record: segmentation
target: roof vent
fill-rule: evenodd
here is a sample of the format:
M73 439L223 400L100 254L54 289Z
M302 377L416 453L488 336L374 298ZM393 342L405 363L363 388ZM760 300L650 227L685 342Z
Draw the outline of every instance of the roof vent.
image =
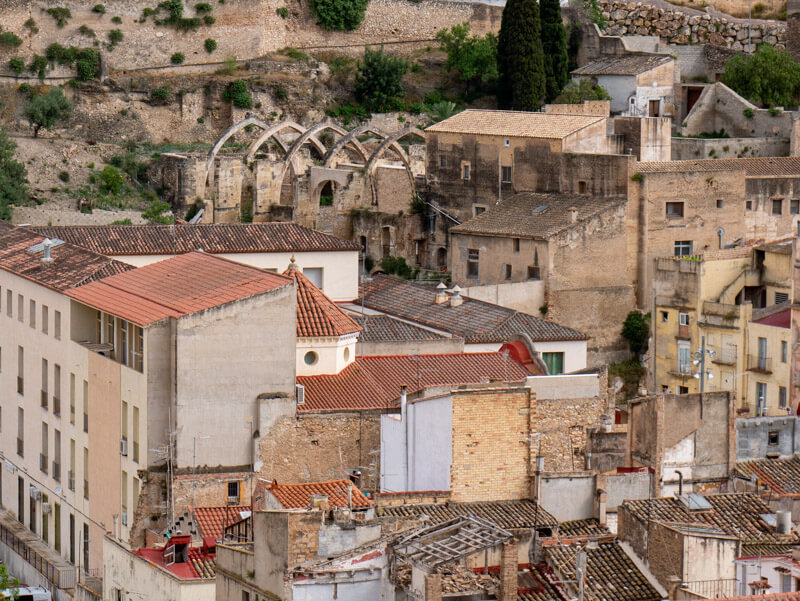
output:
M573 206L568 209L570 219L570 223L576 223L577 221L578 216L578 212L577 208Z
M310 508L321 508L325 509L328 505L328 496L320 494L310 494Z
M544 205L540 205L533 209L533 214L540 214L545 212L548 208L548 206Z
M443 282L440 282L436 288L437 291L435 297L435 304L443 304L447 302L448 298L446 291L447 287Z
M464 300L460 293L460 289L454 289L454 293L450 298L450 306L455 307L459 306L463 304Z
M37 254L44 251L46 241L49 245L50 250L51 249L64 243L64 241L57 238L47 239L28 248L27 247L27 252L33 254Z
M678 497L680 500L686 507L690 511L707 511L713 509L712 505L701 495L694 493Z
M43 257L41 258L41 262L42 268L46 268L50 266L54 261L51 255L51 250L52 244L51 239L47 238L42 242L43 252Z

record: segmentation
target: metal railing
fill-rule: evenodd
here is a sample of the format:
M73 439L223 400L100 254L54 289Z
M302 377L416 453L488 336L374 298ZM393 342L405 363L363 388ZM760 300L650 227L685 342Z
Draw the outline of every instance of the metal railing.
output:
M44 454L40 453L40 465L39 467L40 471L46 474L48 473L48 456Z
M772 373L772 360L771 358L759 355L747 355L747 370L764 373Z
M84 479L83 485L84 493L83 491L84 499L88 500L89 498L89 484L88 480Z
M17 440L17 454L21 457L25 456L24 455L24 441L23 439L18 437Z
M88 433L89 427L89 422L88 415L87 413L83 413L83 429L84 433Z
M20 539L11 531L0 523L0 541L6 545L47 578L47 580L56 587L63 589L71 589L75 588L76 578L76 571L74 567L60 567L54 565Z
M738 596L738 581L735 579L720 579L718 580L692 581L682 583L681 588L690 592L700 595L705 598L726 598Z
M53 460L52 465L52 476L55 481L60 482L60 463Z
M40 395L40 406L45 409L49 408L48 407L48 392L45 390L41 390Z
M61 416L61 408L60 399L59 397L54 395L53 398L53 414L57 416Z
M24 378L18 375L17 380L17 390L18 394L24 394Z
M68 488L69 490L74 492L75 490L75 477L73 471L69 470L68 473Z

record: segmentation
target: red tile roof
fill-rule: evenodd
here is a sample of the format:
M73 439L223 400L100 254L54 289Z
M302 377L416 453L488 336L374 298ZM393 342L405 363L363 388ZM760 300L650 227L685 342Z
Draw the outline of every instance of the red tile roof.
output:
M252 508L248 505L241 505L239 506L217 506L195 507L192 510L193 517L195 524L199 529L200 535L204 538L211 537L215 540L220 540L223 538L225 527L242 520L241 512L249 512Z
M526 380L527 372L521 365L498 352L453 354L357 357L354 362L336 375L298 376L296 381L305 387L304 403L298 406L299 411L329 411L383 409L391 408L399 397L401 385L406 385L409 395L429 386L446 385L475 384L488 381L519 382Z
M791 326L791 309L787 308L787 309L759 319L754 320L754 323L789 329Z
M42 242L46 238L27 228L14 226L6 222L0 221L0 268L14 274L55 290L62 291L116 274L131 270L131 266L68 243L54 245L51 250L52 264L45 268L41 261L44 252L31 253L28 249Z
M201 252L197 251L177 256L128 271L69 291L68 295L85 304L118 316L143 327L169 317L177 318L193 313L266 292L287 285L290 281L282 276Z
M219 253L295 252L310 251L355 251L361 249L359 244L311 229L292 222L271 222L244 224L210 224L67 226L31 227L41 234L71 242L105 255L147 255L180 254L200 249L212 254Z
M332 301L303 274L293 261L283 275L295 279L297 290L297 337L337 337L361 331L361 327Z
M186 580L205 579L212 580L216 577L215 570L215 554L205 554L197 547L189 547L188 552L188 561L166 565L164 557L164 549L141 548L132 552L142 558L181 579Z
M325 495L328 499L328 504L332 507L348 507L348 488L352 487L351 500L351 507L356 508L365 508L371 506L371 501L363 494L361 490L348 480L343 479L334 481L310 483L288 484L280 484L274 481L266 486L266 490L270 492L284 509L305 509L309 507L311 495Z
M752 595L736 597L716 598L709 598L709 601L715 601L723 599L726 601L800 601L800 592L785 592L783 593L778 593L762 595Z

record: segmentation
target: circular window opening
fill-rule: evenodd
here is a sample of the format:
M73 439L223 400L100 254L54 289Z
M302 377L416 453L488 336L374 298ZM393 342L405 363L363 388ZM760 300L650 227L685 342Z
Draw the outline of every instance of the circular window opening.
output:
M304 363L310 366L316 364L318 360L318 356L316 352L312 351L308 351L304 357Z
M344 351L344 360L347 361L348 361L350 357L350 353L349 348L345 348Z

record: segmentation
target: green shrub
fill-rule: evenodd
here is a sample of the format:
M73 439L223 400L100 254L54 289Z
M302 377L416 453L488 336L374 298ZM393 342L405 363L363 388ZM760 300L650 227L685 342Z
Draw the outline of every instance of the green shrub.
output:
M126 218L124 219L112 221L110 225L132 225L132 222L130 218Z
M111 43L111 44L115 45L122 41L124 37L123 33L118 29L113 29L108 32L108 37Z
M647 351L650 326L649 315L645 315L638 311L630 311L625 320L621 332L621 336L627 340L632 354L636 357Z
M85 36L94 38L96 37L96 33L93 29L88 26L84 24L78 29L79 33Z
M748 119L753 118L754 112L753 114L753 110L749 108L745 108L743 111L743 115Z
M175 53L171 56L170 60L172 64L179 65L183 63L185 59L185 57L183 53L179 52Z
M25 27L29 29L32 34L36 34L39 30L37 26L36 25L36 21L32 18L28 18L24 24Z
M203 18L203 23L208 26L210 26L214 24L216 20L214 16L208 15L204 15Z
M165 213L171 209L170 205L156 197L151 199L150 206L142 213L142 217L149 223L154 224L170 224L174 222L174 216L165 214Z
M76 63L76 70L78 81L89 81L95 79L99 73L100 63L100 56L98 51L93 49L84 49L81 54Z
M203 124L204 122L204 118L202 117L198 117L197 119L197 123L199 124Z
M31 93L32 89L33 88L29 85L31 84L23 83L17 88L18 92L23 94L27 94Z
M18 37L18 36L11 32L2 32L0 35L0 48L7 50L19 47L22 43L22 39Z
M247 82L240 79L232 82L225 91L223 95L223 99L231 101L234 107L243 109L252 108L253 104L252 98L249 92Z
M313 0L313 7L317 17L317 21L320 26L327 30L351 31L357 29L363 20L366 8L368 4L368 0Z
M383 258L380 263L381 269L388 274L394 274L406 279L410 279L412 272L411 267L407 265L406 260L402 257L393 257L389 256Z
M19 75L23 72L25 68L24 61L19 58L12 58L9 62L9 66L10 70L16 74L14 75Z
M284 100L288 97L288 92L285 87L281 86L280 86L275 89L274 93L277 99Z
M33 73L36 73L40 79L44 79L45 75L45 72L48 62L46 57L36 54L35 53L31 62L28 67L28 70Z
M401 100L405 90L402 79L408 68L408 63L401 59L385 53L383 49L373 50L367 47L364 52L363 60L359 62L354 91L356 99L370 111L385 111L397 109L402 104Z
M117 24L121 24L122 22L122 21L121 17L117 16L115 16L110 20L114 23Z
M232 75L236 72L237 68L237 56L227 56L223 62L222 66L216 70L216 74Z
M117 168L107 164L99 174L100 182L99 186L101 191L114 195L120 194L124 188L124 180L121 174Z
M609 384L618 376L624 384L621 390L624 401L635 397L638 395L639 386L641 379L644 374L644 369L640 362L636 359L631 359L624 361L608 365L608 374Z
M204 43L204 47L207 53L211 53L215 51L217 47L217 42L213 39L210 38L206 39Z
M310 60L310 56L300 50L291 47L287 47L280 51L282 53L291 58L295 60Z
M70 180L70 176L69 172L65 171L61 171L58 176L61 181L67 184Z
M92 12L102 15L106 13L106 9L104 5L102 4L97 4L92 8Z
M280 8L276 9L276 14L282 18L282 19L286 19L289 15L289 11L287 7L278 7Z
M165 0L158 4L155 12L159 13L162 11L169 13L165 19L157 19L155 24L172 26L181 31L193 31L201 25L202 21L199 17L189 18L183 17L183 12L184 8L181 0Z
M69 8L63 7L55 7L45 10L49 15L56 20L57 26L62 29L67 23L68 19L72 18L71 12Z
M774 117L778 115L782 112L780 108L774 107L770 107L768 110L770 115Z
M169 86L162 86L151 90L150 94L150 98L153 103L160 104L164 104L168 102L171 96Z
M209 3L203 2L199 3L195 6L195 10L197 14L206 14L212 12L212 7Z

